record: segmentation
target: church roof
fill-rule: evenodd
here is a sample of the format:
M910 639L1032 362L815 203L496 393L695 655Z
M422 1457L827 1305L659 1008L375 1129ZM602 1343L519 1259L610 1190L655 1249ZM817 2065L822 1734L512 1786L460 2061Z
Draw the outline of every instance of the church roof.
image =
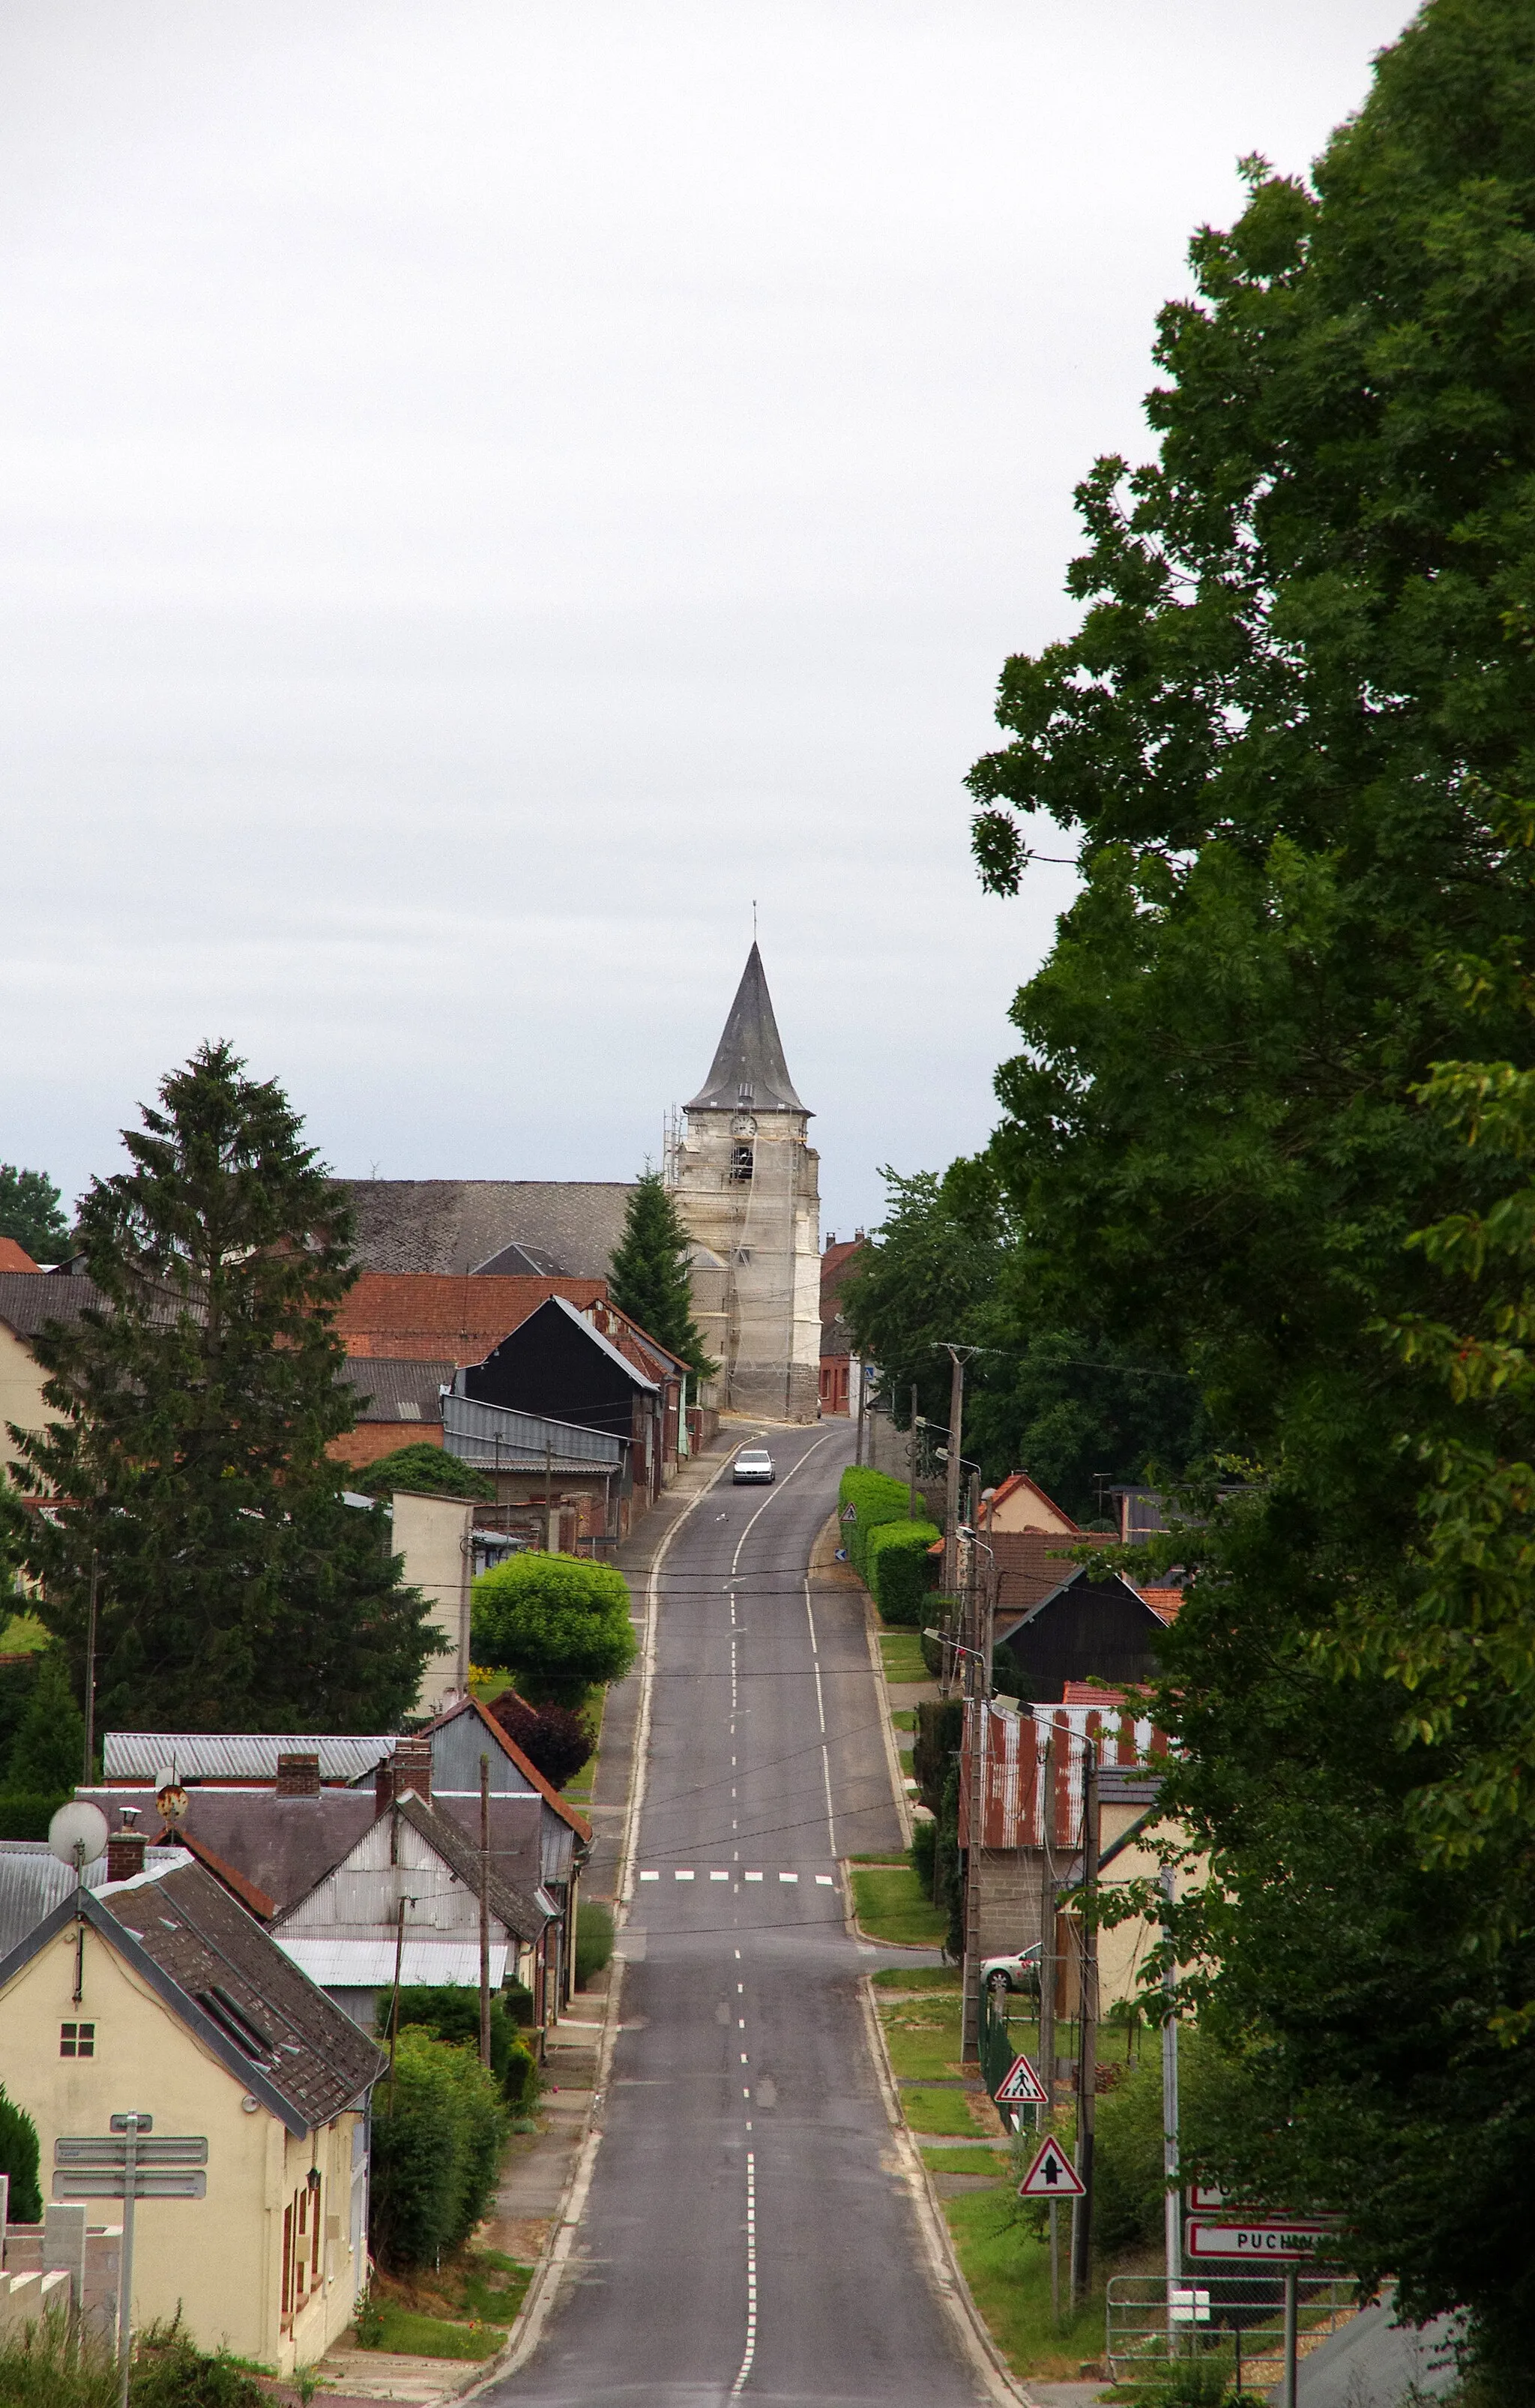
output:
M687 1110L807 1111L791 1083L757 943L753 942L704 1088L688 1104Z
M366 1272L477 1272L510 1246L527 1249L562 1266L564 1275L578 1279L604 1279L623 1233L632 1182L449 1180L340 1180L356 1214L358 1257Z

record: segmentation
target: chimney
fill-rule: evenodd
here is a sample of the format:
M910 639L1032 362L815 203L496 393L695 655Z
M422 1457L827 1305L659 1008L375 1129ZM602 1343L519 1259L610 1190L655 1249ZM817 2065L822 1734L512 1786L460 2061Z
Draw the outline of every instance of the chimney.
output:
M399 1740L393 1753L381 1760L376 1770L376 1793L378 1808L380 1813L407 1791L412 1791L425 1803L430 1804L432 1793L432 1753L430 1741L423 1737Z
M107 1878L108 1883L117 1883L134 1878L143 1873L145 1867L146 1836L142 1832L125 1826L108 1836L107 1853Z
M280 1753L278 1756L275 1793L280 1798L317 1798L321 1793L320 1756L318 1751L311 1753Z

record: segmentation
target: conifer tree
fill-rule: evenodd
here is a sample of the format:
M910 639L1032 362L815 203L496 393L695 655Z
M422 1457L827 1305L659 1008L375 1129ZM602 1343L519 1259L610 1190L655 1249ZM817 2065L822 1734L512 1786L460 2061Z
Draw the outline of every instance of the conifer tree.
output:
M142 1108L143 1129L123 1133L132 1168L93 1184L80 1207L79 1239L103 1304L38 1340L54 1421L41 1432L12 1430L22 1489L68 1501L54 1516L28 1515L26 1562L44 1583L42 1614L65 1647L77 1693L81 1689L92 1550L101 1568L96 1657L97 1727L309 1729L385 1727L410 1705L434 1641L424 1599L402 1586L381 1512L348 1507L325 1447L353 1421L334 1312L354 1276L350 1215L277 1083L253 1082L226 1043L205 1046L160 1085L160 1108Z
M692 1297L688 1257L691 1240L674 1201L658 1173L647 1168L630 1196L623 1237L610 1265L610 1285L613 1302L651 1336L691 1367L701 1379L710 1377L719 1367L706 1354L702 1336L692 1317Z

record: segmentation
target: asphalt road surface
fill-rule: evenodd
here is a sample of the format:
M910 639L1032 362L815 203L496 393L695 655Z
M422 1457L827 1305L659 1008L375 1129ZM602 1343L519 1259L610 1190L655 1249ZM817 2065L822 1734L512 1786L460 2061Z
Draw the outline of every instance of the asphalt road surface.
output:
M858 1985L874 1958L847 1936L838 1858L898 1843L877 1697L856 1601L807 1582L807 1567L852 1447L848 1424L762 1433L779 1471L773 1488L733 1487L728 1475L696 1505L663 1569L648 1770L613 2076L573 2273L532 2360L491 2396L522 2408L701 2408L729 2401L971 2408L983 2396L922 2270L925 2258L866 2044Z

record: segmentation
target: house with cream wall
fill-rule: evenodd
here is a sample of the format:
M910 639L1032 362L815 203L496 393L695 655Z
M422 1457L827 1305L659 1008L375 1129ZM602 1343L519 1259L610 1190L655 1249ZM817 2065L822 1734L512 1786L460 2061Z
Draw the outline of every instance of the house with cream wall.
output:
M366 2279L369 2094L385 2063L380 2052L284 1955L208 1871L182 1857L179 1864L82 1892L63 1901L0 1962L0 2055L7 2093L37 2127L44 2199L54 2193L54 2144L60 2138L108 2134L112 2114L151 2114L156 2135L201 2135L208 2142L205 2198L142 2200L136 2207L132 2315L136 2329L178 2315L196 2341L288 2373L318 2360L347 2327Z

